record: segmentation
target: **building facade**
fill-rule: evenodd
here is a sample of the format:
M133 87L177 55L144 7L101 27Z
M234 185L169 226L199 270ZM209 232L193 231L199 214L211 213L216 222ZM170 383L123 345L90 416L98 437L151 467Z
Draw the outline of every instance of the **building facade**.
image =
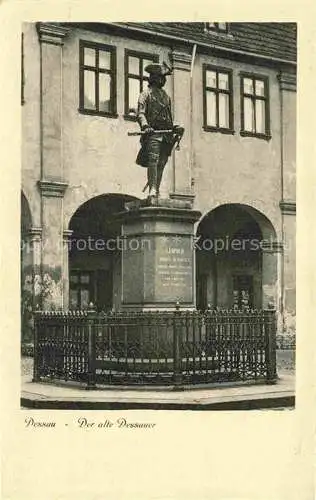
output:
M121 254L120 225L116 217L127 201L143 198L142 188L146 181L145 169L134 164L140 141L127 133L139 130L135 117L138 93L148 84L144 68L148 63L165 61L174 68L165 88L172 100L174 121L185 128L180 150L174 152L165 170L162 186L162 196L190 201L203 215L196 225L195 260L196 289L195 300L197 307L241 307L264 308L274 305L279 313L279 330L286 335L295 331L295 210L296 100L296 25L292 23L211 23L28 23L23 25L22 50L22 144L21 255L22 321L26 338L28 334L28 317L33 307L77 309L86 307L92 301L98 309L121 309Z

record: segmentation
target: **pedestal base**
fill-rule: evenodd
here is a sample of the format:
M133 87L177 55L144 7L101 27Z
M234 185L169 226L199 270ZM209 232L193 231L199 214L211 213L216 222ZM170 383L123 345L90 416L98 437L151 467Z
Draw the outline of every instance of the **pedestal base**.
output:
M178 209L192 209L193 205L193 201L190 199L180 199L162 198L155 196L149 196L145 199L141 200L134 200L130 202L125 203L125 209L129 211L131 210L135 210L146 207L160 207Z

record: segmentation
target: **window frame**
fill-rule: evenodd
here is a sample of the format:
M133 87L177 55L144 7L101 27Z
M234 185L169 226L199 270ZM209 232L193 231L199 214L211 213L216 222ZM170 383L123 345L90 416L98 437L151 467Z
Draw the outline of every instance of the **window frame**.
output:
M78 111L82 114L117 118L117 71L116 50L116 46L83 40L79 40L79 107ZM111 95L110 102L112 103L112 107L111 111L99 111L99 81L97 77L95 80L95 92L96 110L84 108L84 74L85 70L94 71L95 75L103 74L107 74L111 76L111 82L110 89ZM96 63L95 67L84 65L84 48L90 48L96 50ZM99 50L111 53L111 66L110 70L99 68Z
M233 70L229 68L216 66L204 63L202 67L203 75L203 130L211 132L217 132L227 134L234 134L234 109L233 86ZM207 91L213 91L216 96L216 122L219 123L219 104L218 106L219 98L218 99L219 94L224 94L229 96L229 124L228 128L224 127L216 126L212 126L207 124ZM223 73L228 74L229 90L219 89L218 84L218 73ZM207 87L206 82L206 77L207 71L211 71L216 72L216 76L217 84L216 88L211 87Z
M232 287L233 297L232 295L233 309L237 305L237 307L240 311L244 307L248 307L253 310L254 306L255 288L255 283L254 274L249 274L237 273L232 275ZM249 292L249 303L247 306L243 306L241 302L242 297L241 294L242 290L248 288ZM234 293L236 290L238 293L238 304L235 304L235 300ZM247 282L248 287L245 284L243 285L242 281Z
M239 73L240 79L240 94L241 124L240 135L244 137L252 137L259 138L267 140L271 140L270 109L270 100L269 77L265 75L255 73L241 72ZM244 100L245 97L250 98L255 102L258 100L265 102L265 133L257 132L253 132L245 130L245 123ZM258 96L254 94L249 94L244 92L244 78L251 79L253 82L254 90L255 88L255 82L260 81L264 83L265 92L265 96ZM256 113L254 113L254 129L256 126Z
M94 301L95 295L95 275L94 271L74 268L71 268L69 274L69 301L70 299L70 292L71 290L76 292L77 297L78 309L82 309L81 299L80 292L82 290L89 290L89 302ZM82 275L89 275L89 283L86 285L80 281ZM71 283L71 275L76 275L78 278L78 283Z
M124 118L131 121L136 121L136 116L130 115L128 111L129 111L129 79L132 78L139 81L143 84L144 81L148 81L148 77L142 75L140 71L138 79L136 75L130 74L128 71L128 58L131 56L139 59L139 62L145 59L152 60L153 64L159 63L159 54L148 53L146 52L129 49L125 49L124 58L124 84L125 88L124 93Z
M218 25L223 23L215 22L205 22L205 27L206 31L211 32L219 33L224 34L228 34L229 32L229 23L227 22L225 22L225 28L218 27L220 26Z

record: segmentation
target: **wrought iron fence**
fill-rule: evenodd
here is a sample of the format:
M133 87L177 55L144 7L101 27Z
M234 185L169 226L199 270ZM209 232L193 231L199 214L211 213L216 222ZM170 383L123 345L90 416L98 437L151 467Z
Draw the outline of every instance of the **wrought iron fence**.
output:
M256 311L209 310L205 312L175 310L174 312L130 312L98 313L91 309L86 311L70 312L36 312L35 318L34 361L34 381L53 379L82 382L90 389L99 385L118 384L122 385L139 384L171 385L178 386L190 384L224 382L246 381L251 380L272 383L276 382L276 314L274 310Z

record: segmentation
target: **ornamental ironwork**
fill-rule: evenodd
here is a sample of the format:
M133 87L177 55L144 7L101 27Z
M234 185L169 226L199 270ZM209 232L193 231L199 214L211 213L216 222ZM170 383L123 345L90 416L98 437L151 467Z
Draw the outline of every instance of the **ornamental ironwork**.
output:
M193 384L252 381L274 383L276 379L276 310L232 310L182 311L177 308L171 312L114 312L100 313L90 309L85 311L45 312L40 311L35 313L34 370L33 381L59 380L81 382L89 388L110 385L165 385L184 386Z

